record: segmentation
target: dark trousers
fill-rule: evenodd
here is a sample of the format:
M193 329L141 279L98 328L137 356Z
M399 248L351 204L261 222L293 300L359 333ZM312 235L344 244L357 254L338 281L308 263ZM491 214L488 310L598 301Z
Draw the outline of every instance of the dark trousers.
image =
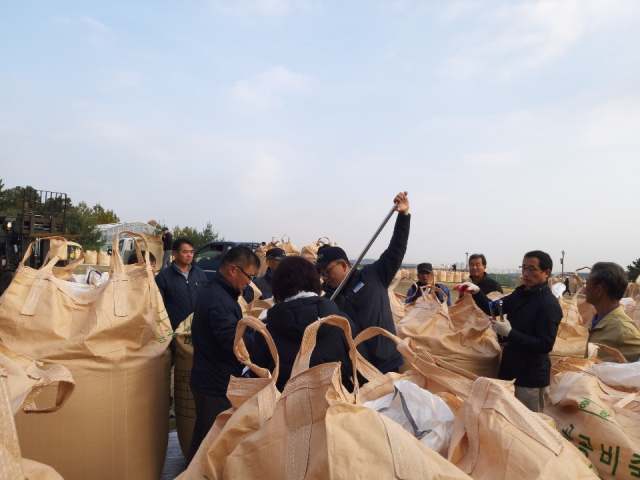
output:
M192 460L204 439L213 425L217 416L224 411L229 409L232 405L226 396L219 396L203 394L192 390L195 403L196 415L196 420L191 442L186 461L188 465Z

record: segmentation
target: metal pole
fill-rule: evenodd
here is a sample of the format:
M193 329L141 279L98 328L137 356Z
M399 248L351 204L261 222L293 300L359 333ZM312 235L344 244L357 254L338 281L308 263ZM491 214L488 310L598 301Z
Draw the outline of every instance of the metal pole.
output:
M366 254L393 214L398 203L394 203L393 207L391 209L388 213L383 221L358 258L354 264L350 269L330 298L331 300L335 299L341 290L348 281L351 276Z
M562 253L561 263L562 267L562 276L564 273L564 262L565 252L564 250L560 253Z
M468 258L469 254L470 253L466 252L466 270L469 270Z

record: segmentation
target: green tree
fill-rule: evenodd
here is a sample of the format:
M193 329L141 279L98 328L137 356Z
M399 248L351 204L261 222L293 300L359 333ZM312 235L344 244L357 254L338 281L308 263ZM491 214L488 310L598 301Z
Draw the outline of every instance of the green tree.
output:
M201 231L187 226L183 228L177 226L173 228L172 233L174 240L180 237L188 237L194 244L194 248L197 248L211 241L223 241L225 237L220 237L219 233L213 230L211 222L207 222L206 226Z
M627 266L627 272L629 279L630 282L635 282L636 280L640 274L640 258L638 258L631 264Z
M18 186L10 189L4 189L4 184L0 196L0 211L6 215L12 215L14 216L22 213L23 209L29 210L29 204L24 204L25 194L35 194L35 189L29 186L23 187Z
M105 210L100 204L90 207L84 202L81 202L76 206L71 205L68 209L67 214L67 228L69 233L81 235L79 242L85 250L100 250L105 243L101 231L97 229L97 225L108 223L117 223L120 221L118 216L111 210Z
M99 203L92 208L91 213L94 218L98 224L120 223L120 220L113 210L105 210Z

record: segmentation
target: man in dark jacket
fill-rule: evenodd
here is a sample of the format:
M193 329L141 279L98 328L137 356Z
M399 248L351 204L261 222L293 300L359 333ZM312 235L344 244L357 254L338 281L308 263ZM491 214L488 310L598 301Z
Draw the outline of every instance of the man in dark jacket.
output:
M430 284L430 279L429 278L433 270L432 264L427 262L423 263L419 263L417 267L418 281L411 286L407 292L406 296L405 305L414 302L422 295L422 291L421 287L423 287ZM431 284L443 291L446 297L447 306L451 306L450 290L445 285L436 283L432 280ZM444 297L436 291L436 297L442 304L445 300Z
M233 346L237 324L242 315L238 300L242 290L248 286L260 265L258 257L248 248L241 246L230 249L221 262L219 270L198 296L192 323L192 334L194 354L190 385L194 398L196 410L196 421L187 460L188 464L197 451L202 441L211 428L218 414L230 408L231 404L227 398L226 393L231 375L240 376L243 367L233 352ZM245 339L248 349L251 348L250 334L246 334Z
M285 258L285 253L283 249L279 248L272 248L266 252L266 262L268 267L265 275L259 277L254 280L254 284L260 289L261 293L260 299L265 300L272 297L272 292L271 283L273 274L281 260Z
M174 241L173 248L174 261L169 266L158 273L155 278L159 290L162 296L169 319L174 330L178 327L180 323L194 311L198 292L206 284L206 277L203 271L198 267L193 265L194 250L193 243L189 238L179 237Z
M487 260L484 254L473 253L469 258L469 269L470 277L473 283L478 286L481 291L486 294L496 291L503 294L502 288L498 282L488 276L486 273Z
M162 231L162 235L161 239L163 244L163 255L161 267L160 269L163 270L169 267L171 263L171 253L173 250L173 239L172 235L167 227L164 227Z
M355 335L370 326L377 326L395 334L395 329L388 294L388 288L402 263L407 246L410 226L409 201L407 192L401 192L394 198L395 208L398 214L390 244L377 261L354 272L335 300L339 307L353 320L356 327ZM318 250L318 261L316 266L327 287L326 291L329 296L340 284L351 268L347 255L341 248L326 246ZM397 370L403 361L393 342L385 337L378 336L363 343L359 349L366 359L384 373Z
M555 342L558 326L562 318L562 313L559 303L550 290L547 282L552 270L552 260L547 253L540 251L533 251L525 254L522 266L523 284L511 294L502 298L504 313L508 315L508 320L502 321L491 320L493 330L506 341L498 375L501 380L515 380L515 396L532 411L541 412L549 395L550 373L551 368L549 354ZM478 305L485 313L490 314L488 297L474 283L466 282L460 286L464 289L473 293Z

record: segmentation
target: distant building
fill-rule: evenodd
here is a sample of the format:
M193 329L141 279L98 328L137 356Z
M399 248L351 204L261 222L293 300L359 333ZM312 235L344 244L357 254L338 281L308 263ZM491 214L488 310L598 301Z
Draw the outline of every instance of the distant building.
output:
M105 242L103 249L105 251L112 247L113 238L116 233L124 230L142 234L153 234L156 232L156 228L145 222L123 222L119 223L115 223L98 225L95 227L102 232L102 237Z

